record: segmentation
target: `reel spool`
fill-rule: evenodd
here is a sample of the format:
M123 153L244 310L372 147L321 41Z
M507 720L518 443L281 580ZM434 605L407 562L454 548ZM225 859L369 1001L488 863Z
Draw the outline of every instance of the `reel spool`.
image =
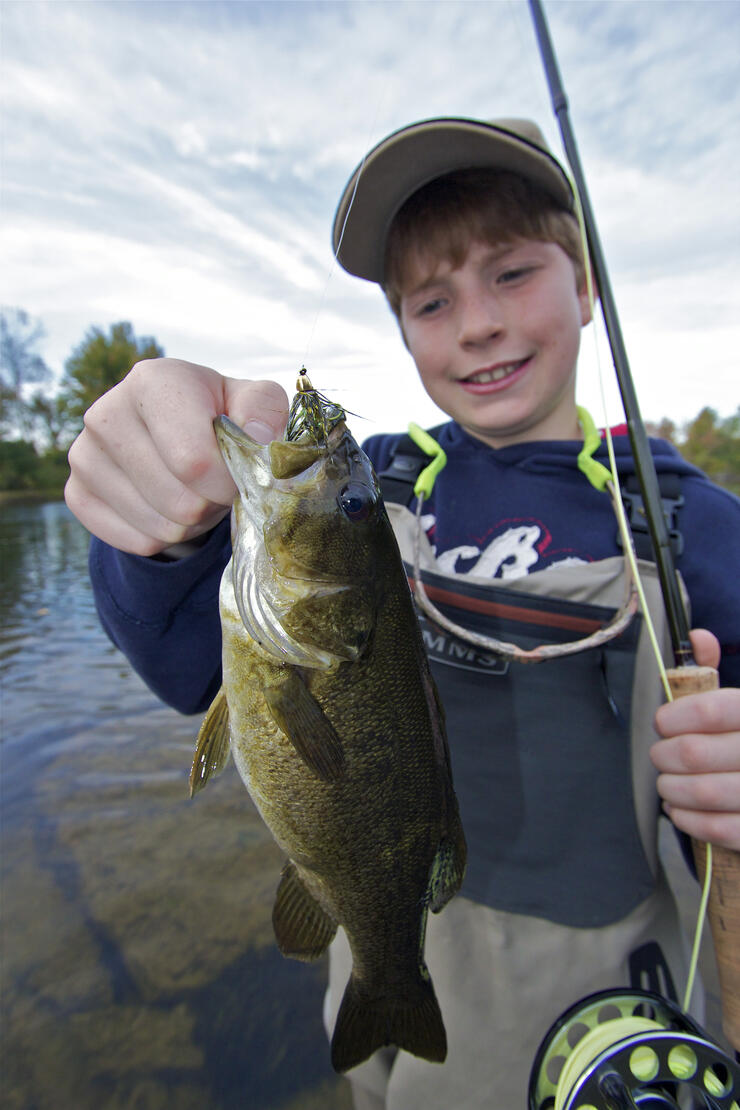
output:
M540 1045L530 1076L528 1110L680 1110L740 1110L740 1067L705 1035L704 1031L676 1005L652 992L626 989L594 993L572 1006L553 1025Z

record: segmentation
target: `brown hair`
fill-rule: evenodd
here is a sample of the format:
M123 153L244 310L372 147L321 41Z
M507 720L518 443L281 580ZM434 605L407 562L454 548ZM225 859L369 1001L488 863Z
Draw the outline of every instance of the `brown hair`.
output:
M476 240L492 244L512 242L519 239L553 242L562 248L574 264L578 289L583 287L585 276L581 239L576 217L564 209L541 187L515 173L485 169L466 169L439 177L417 190L394 216L386 241L384 293L397 317L404 288L417 265L434 264L443 258L455 266L461 265L472 241Z

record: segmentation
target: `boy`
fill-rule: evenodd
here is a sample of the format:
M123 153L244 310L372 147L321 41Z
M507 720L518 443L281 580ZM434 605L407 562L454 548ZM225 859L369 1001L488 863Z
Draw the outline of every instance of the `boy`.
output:
M429 922L426 953L448 1032L449 1056L443 1068L387 1049L350 1074L357 1108L472 1107L509 1110L524 1105L528 1075L539 1040L563 1009L590 991L632 983L682 997L686 971L684 944L657 854L658 791L677 829L740 850L740 690L724 689L663 706L657 714L658 745L651 724L662 697L639 620L609 645L530 668L502 662L424 624L433 669L445 705L454 776L470 853L462 894ZM421 565L428 591L445 600L447 614L465 628L522 643L575 639L621 604L622 562L611 505L577 468L586 417L575 409L575 372L580 330L590 315L570 185L534 125L519 121L434 120L404 128L379 144L349 182L338 208L333 239L342 266L383 286L426 390L452 420L435 433L449 459L422 510ZM226 515L233 490L216 450L210 420L222 410L264 442L283 432L288 400L274 384L233 382L204 367L162 359L139 367L92 408L71 456L68 503L94 535L90 568L103 624L157 693L187 713L204 709L220 684L217 582L230 551ZM692 604L698 661L715 666L723 643L722 682L737 687L740 591L725 559L740 548L740 506L663 444L655 443L656 467L680 482L681 569ZM417 526L413 500L393 461L403 437L377 436L364 445L379 473L390 471L385 498L404 557L411 562ZM349 964L341 934L333 947L326 1020L331 1027ZM634 470L624 437L616 437L620 473ZM647 589L660 615L655 583L646 567ZM722 534L725 548L704 541Z

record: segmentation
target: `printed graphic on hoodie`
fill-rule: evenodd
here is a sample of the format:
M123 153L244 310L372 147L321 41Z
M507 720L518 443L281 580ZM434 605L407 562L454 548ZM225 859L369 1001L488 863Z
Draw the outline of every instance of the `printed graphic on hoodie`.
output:
M543 522L532 518L501 521L491 529L477 542L472 542L453 547L445 551L438 551L435 544L436 516L430 513L422 515L422 524L432 546L442 572L463 576L472 575L511 581L546 568L583 564L589 561L569 550L557 550L552 547L552 535Z

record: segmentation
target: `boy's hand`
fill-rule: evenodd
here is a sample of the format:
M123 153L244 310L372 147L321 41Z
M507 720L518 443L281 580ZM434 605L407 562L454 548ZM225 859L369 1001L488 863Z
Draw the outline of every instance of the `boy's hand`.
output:
M71 472L64 494L69 507L89 531L115 548L148 557L211 530L228 512L236 489L219 452L212 422L222 412L263 443L282 435L288 416L288 398L277 383L245 381L224 377L212 369L168 357L137 363L126 378L92 405L85 415L85 427L68 452Z
M656 728L662 739L651 748L651 758L659 773L657 787L670 817L676 827L697 839L740 851L740 689L725 688L680 698L661 707L656 714ZM719 662L719 644L712 634L703 629L690 634L697 664L717 668Z

